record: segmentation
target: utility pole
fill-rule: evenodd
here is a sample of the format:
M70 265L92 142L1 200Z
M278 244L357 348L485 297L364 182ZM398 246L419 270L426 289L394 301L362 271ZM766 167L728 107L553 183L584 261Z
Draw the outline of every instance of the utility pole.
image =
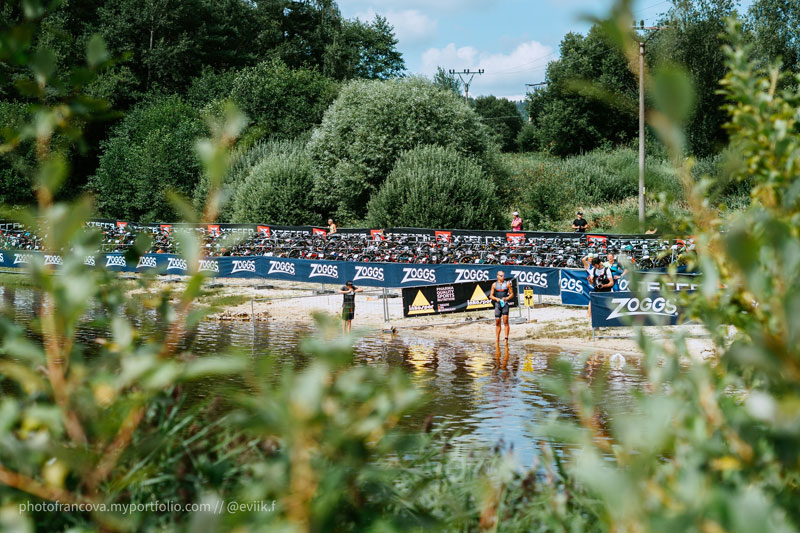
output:
M453 75L457 74L464 85L465 89L465 102L468 104L469 87L475 75L481 75L484 73L484 69L480 69L476 71L472 71L468 69L458 72L450 68L449 74ZM465 81L465 79L468 75L468 77Z
M645 97L644 78L645 56L645 48L646 44L659 30L668 29L667 27L644 27L644 21L640 21L640 27L633 26L634 31L639 31L648 32L646 37L639 36L638 42L639 46L639 170L639 190L638 197L640 230L644 232L645 218L645 195L646 191L645 186Z

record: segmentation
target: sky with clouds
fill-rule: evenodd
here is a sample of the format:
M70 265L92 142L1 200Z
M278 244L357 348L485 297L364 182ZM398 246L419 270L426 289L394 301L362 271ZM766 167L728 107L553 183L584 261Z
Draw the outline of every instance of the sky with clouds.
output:
M476 96L491 94L516 100L523 99L527 84L543 82L547 63L558 57L558 46L564 35L571 31L585 33L590 27L589 17L607 14L614 0L337 0L343 16L370 21L377 14L384 16L394 26L399 49L403 54L408 72L432 76L439 65L447 70L484 69L485 73L474 78L469 94ZM670 0L634 0L635 20L644 19L646 23L654 22L671 4ZM752 0L742 0L743 7L748 6Z

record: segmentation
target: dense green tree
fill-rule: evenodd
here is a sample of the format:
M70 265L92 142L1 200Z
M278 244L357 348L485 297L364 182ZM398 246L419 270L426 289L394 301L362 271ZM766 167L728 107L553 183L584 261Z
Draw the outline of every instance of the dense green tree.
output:
M285 142L273 143L268 154L252 164L242 182L238 184L234 195L232 209L232 221L242 223L264 223L294 225L318 224L323 222L314 207L313 188L315 172L307 151L300 142Z
M747 14L748 26L754 36L755 44L755 52L763 65L780 57L786 70L796 73L800 73L800 17L800 3L796 0L756 0L750 7Z
M337 83L315 71L303 68L291 69L281 61L276 59L243 69L236 75L231 88L230 97L250 119L255 130L248 133L251 138L267 137L291 139L308 130L321 121L325 111L337 95Z
M658 33L650 42L650 62L654 64L675 63L682 65L690 74L695 90L696 105L688 120L686 132L689 152L702 157L718 152L727 142L727 136L722 127L727 118L723 109L724 99L719 92L719 82L725 74L725 58L723 50L726 19L735 13L736 2L732 0L673 0L673 6L664 18L663 24L670 29Z
M33 185L30 178L35 160L35 154L32 142L26 142L12 153L2 154L0 158L0 205L14 205L30 203L34 198ZM0 143L10 142L15 143L22 126L30 120L30 113L24 104L0 101L0 132L3 136Z
M97 208L102 215L117 218L141 221L174 220L177 216L167 196L170 190L191 198L200 176L200 169L195 154L195 143L198 138L209 133L197 110L176 96L155 98L141 104L131 111L120 124L115 127L110 138L102 146L103 153L96 174L90 178L89 186L96 194Z
M488 129L473 110L451 91L439 88L426 79L414 77L399 80L381 81L353 81L344 87L335 101L326 112L321 125L313 132L309 145L310 153L317 166L319 177L316 186L317 194L326 214L336 214L340 220L351 220L365 216L368 199L379 188L390 172L401 153L421 145L450 146L463 155L473 158L493 179L499 177L500 171L497 166L497 148Z
M401 54L396 49L397 42L392 27L385 18L378 16L369 24L356 19L343 21L341 33L326 50L323 72L328 76L338 80L355 78L366 79L386 79L401 76L406 68Z
M536 133L538 148L560 155L566 155L584 152L605 144L625 143L635 137L637 129L635 100L637 93L637 79L630 71L627 61L620 50L610 42L599 25L594 25L586 36L571 32L565 36L560 45L560 58L548 64L546 78L548 83L545 89L529 94L527 98L527 109Z
M432 80L435 85L441 88L451 90L457 95L461 95L462 85L461 81L453 75L444 70L441 66L437 66L437 71Z
M529 152L537 150L536 128L532 123L526 122L520 130L515 140L519 152Z
M517 150L516 139L523 125L523 119L515 103L507 99L493 96L481 96L474 100L474 109L496 136L497 140L503 151L509 152Z
M501 202L495 186L492 181L475 161L465 157L454 148L428 145L409 150L401 155L385 182L369 202L367 220L372 227L418 227L484 229L497 229L501 221Z

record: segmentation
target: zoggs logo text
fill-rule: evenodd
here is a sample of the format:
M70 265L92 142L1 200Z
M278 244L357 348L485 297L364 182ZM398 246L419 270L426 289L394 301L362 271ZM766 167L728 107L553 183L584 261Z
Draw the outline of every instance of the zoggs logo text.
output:
M584 291L583 285L580 280L574 279L565 279L560 280L560 287L562 291L582 294Z
M231 273L242 272L250 272L255 273L256 269L255 260L233 260L233 267Z
M517 278L519 285L531 285L543 288L548 288L548 282L547 275L542 272L517 271L511 270L511 276Z
M356 273L353 279L356 280L365 279L369 279L379 281L384 281L384 271L383 267L378 267L356 266Z
M198 269L199 272L207 271L214 272L219 272L219 265L217 261L213 260L204 260L199 260Z
M457 276L455 283L466 281L488 281L489 277L489 273L487 270L469 269L455 269Z
M660 297L652 299L648 298L641 299L637 298L616 298L612 299L612 304L618 304L613 311L607 318L607 320L625 316L655 315L664 316L674 316L677 312L677 308L673 301Z
M151 268L157 268L157 261L155 257L141 256L138 263L137 268L144 268L142 267Z
M338 278L338 265L320 264L311 264L312 270L308 278L319 277L325 277Z
M167 270L176 269L183 270L187 270L188 266L186 260L179 258L168 258L168 263Z
M277 273L290 275L295 276L295 266L293 263L282 261L277 261L269 260L270 268L267 274L272 274Z
M106 267L117 266L122 267L126 267L127 265L126 261L124 257L120 255L108 255L106 258Z
M404 276L400 284L417 281L421 282L436 283L436 277L434 269L416 268L403 268Z

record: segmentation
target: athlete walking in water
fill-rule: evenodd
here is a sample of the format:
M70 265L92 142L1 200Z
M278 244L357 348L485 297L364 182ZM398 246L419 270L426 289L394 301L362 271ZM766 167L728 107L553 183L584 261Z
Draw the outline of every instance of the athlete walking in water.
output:
M505 280L505 276L503 271L497 272L497 281L491 285L490 300L494 301L496 324L496 339L499 344L502 326L501 323L501 316L505 329L505 340L508 341L510 328L509 321L509 307L508 302L514 297L512 284Z

